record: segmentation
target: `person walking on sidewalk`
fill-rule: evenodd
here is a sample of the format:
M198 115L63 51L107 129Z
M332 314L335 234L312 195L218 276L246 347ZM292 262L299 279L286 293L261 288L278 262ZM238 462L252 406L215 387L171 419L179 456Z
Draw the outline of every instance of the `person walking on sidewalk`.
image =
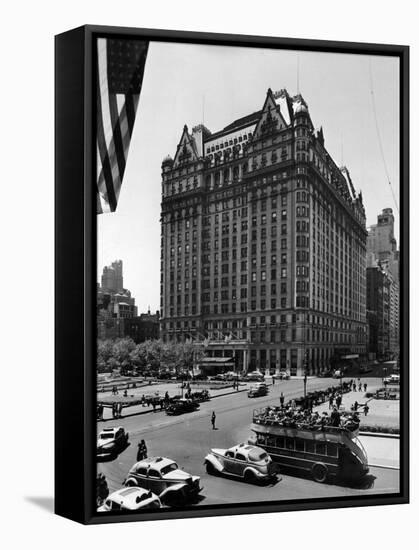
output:
M342 401L342 397L339 393L338 396L336 398L336 406L339 411Z
M331 394L329 398L329 410L333 408L333 404L334 400L333 394Z
M282 409L284 406L284 397L283 392L281 392L280 397L280 405Z
M366 417L369 411L369 407L368 404L365 404L364 409L364 414Z
M215 430L216 416L215 412L213 410L211 417L211 419L212 429Z
M364 383L363 388L364 386L364 392L368 391L367 390L367 383Z

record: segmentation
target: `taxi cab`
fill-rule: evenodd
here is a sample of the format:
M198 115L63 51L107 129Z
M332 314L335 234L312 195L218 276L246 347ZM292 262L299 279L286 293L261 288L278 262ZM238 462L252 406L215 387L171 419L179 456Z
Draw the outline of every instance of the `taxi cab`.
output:
M257 446L242 443L227 449L211 449L211 452L205 457L205 461L207 472L212 475L222 474L234 476L245 480L250 483L258 483L264 481L269 481L275 479L279 470L270 457L264 450Z

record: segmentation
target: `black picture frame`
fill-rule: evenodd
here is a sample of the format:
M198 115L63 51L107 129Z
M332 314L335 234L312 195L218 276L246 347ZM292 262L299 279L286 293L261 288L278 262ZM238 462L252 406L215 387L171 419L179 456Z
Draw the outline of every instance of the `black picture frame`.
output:
M409 503L409 204L409 46L266 37L86 25L56 36L55 45L55 289L55 512L64 517L87 524L272 512L345 507ZM354 497L211 506L196 508L161 509L154 512L98 514L95 510L96 378L95 365L96 343L96 199L94 154L95 146L95 84L93 48L94 39L99 36L127 37L171 42L239 46L398 57L400 61L400 221L400 305L401 363L404 367L401 388L400 435L402 443L400 451L400 493Z

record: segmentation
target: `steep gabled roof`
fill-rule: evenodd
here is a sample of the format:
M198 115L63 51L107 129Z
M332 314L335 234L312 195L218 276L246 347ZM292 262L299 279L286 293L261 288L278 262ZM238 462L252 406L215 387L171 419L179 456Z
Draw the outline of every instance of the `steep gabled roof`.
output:
M183 129L182 135L178 145L176 154L174 160L174 167L175 167L182 163L183 159L187 160L188 162L195 161L199 158L194 138L189 134L186 124Z
M281 112L281 105L276 103L272 90L269 87L267 94L257 125L254 132L254 140L262 136L268 127L274 128L279 130L288 126Z

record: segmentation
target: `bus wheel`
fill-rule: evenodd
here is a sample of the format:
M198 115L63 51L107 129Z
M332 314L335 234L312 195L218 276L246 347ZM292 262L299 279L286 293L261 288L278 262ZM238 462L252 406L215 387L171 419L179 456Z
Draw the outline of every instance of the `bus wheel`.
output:
M328 471L326 466L324 464L320 463L316 463L312 468L312 475L314 480L319 483L324 483L326 480L328 475Z

